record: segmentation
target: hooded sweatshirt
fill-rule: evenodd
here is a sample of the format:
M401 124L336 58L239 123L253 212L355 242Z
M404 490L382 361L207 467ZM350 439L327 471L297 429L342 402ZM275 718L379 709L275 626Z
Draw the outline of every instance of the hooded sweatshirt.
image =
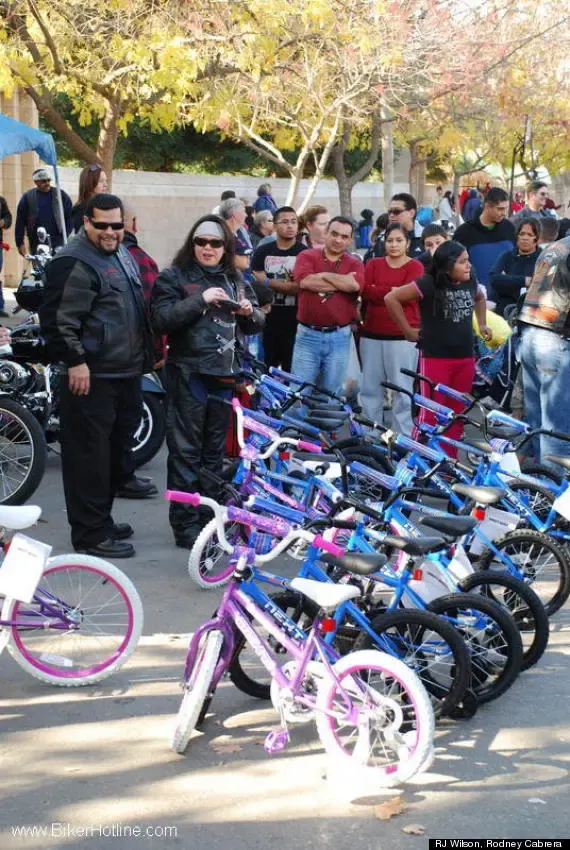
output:
M467 250L477 278L484 286L488 286L490 271L502 253L515 249L515 229L511 222L506 218L492 227L487 227L482 224L479 215L473 219L464 223L455 231L454 240L464 245Z

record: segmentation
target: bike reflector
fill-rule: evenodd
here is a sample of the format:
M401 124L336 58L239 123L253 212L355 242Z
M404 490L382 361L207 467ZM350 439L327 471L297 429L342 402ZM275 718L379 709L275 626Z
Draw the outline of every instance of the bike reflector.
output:
M320 630L323 633L333 633L336 629L336 622L334 618L324 618L321 623Z

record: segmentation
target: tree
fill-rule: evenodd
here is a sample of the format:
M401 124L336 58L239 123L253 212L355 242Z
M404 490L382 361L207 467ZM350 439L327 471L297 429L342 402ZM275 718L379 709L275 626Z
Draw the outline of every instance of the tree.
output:
M0 0L0 90L9 94L14 86L20 86L34 101L41 116L82 160L88 163L101 163L110 177L112 173L114 154L119 134L125 133L136 116L156 128L173 129L179 117L179 105L189 85L203 69L199 56L188 50L169 13L167 0L107 0L103 3L85 0ZM58 94L67 95L82 127L98 120L99 128L96 145L90 145L66 120L56 103Z

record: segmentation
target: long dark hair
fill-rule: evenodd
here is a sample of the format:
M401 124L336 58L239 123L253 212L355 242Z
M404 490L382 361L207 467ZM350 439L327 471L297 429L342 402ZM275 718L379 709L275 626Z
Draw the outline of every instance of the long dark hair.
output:
M427 263L426 272L432 278L435 290L435 294L433 306L434 316L443 312L443 297L445 289L452 286L451 272L459 257L466 252L466 248L460 243L452 240L443 243L438 247L431 258L427 258Z
M398 230L402 232L405 238L408 243L410 242L410 237L409 233L406 229L402 224L397 222L393 222L388 225L385 230L384 235L384 241L385 243L389 235L393 232Z
M78 204L86 204L87 202L94 193L95 189L98 184L103 167L98 164L91 164L85 166L80 173L79 181L78 200Z
M237 276L237 272L235 264L235 238L225 221L221 217L211 214L202 217L195 222L188 235L182 247L177 253L172 261L172 265L183 270L188 269L193 263L197 262L194 249L193 241L195 232L200 225L205 222L213 222L219 226L223 230L224 251L221 262L225 272L233 276Z

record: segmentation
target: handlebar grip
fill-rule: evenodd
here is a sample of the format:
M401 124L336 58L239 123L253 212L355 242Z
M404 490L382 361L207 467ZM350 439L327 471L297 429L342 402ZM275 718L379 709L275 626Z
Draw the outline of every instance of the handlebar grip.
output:
M337 557L341 557L345 554L343 549L337 545L332 542L327 540L320 535L316 535L313 540L312 545L329 553Z
M548 436L565 441L570 441L570 435L569 433L565 433L553 431L547 431L549 432L545 432Z
M419 406L429 410L434 413L446 418L449 421L455 414L453 410L438 403L419 394L413 394L413 401Z
M190 504L196 507L200 505L201 499L201 493L191 493L174 490L165 490L165 499L171 502L174 502Z
M412 395L409 390L408 390L390 382L381 382L381 385L386 388L399 393L403 393L410 396Z
M405 368L400 368L400 372L405 375L409 377L423 381L429 385L434 390L435 385L433 381L427 377L418 372L413 371Z
M437 463L441 462L443 460L449 460L448 456L441 452L439 452L421 444L414 440L404 435L397 435L395 442L398 447L399 447L418 454Z
M292 374L285 371L277 367L271 366L269 369L269 373L284 380L290 381L301 385L305 383L304 379Z
M527 424L510 416L501 410L491 410L487 416L487 420L490 424L495 423L501 423L520 431L522 434L528 430L528 425Z
M322 453L322 446L310 442L302 440L298 440L298 446L299 450L318 453Z
M267 386L274 392L281 395L286 398L286 397L290 396L292 391L291 388L282 383L267 375L263 375L260 380L260 384Z
M445 395L467 405L473 404L474 398L467 393L463 393L445 385L440 383L435 386L435 391Z

